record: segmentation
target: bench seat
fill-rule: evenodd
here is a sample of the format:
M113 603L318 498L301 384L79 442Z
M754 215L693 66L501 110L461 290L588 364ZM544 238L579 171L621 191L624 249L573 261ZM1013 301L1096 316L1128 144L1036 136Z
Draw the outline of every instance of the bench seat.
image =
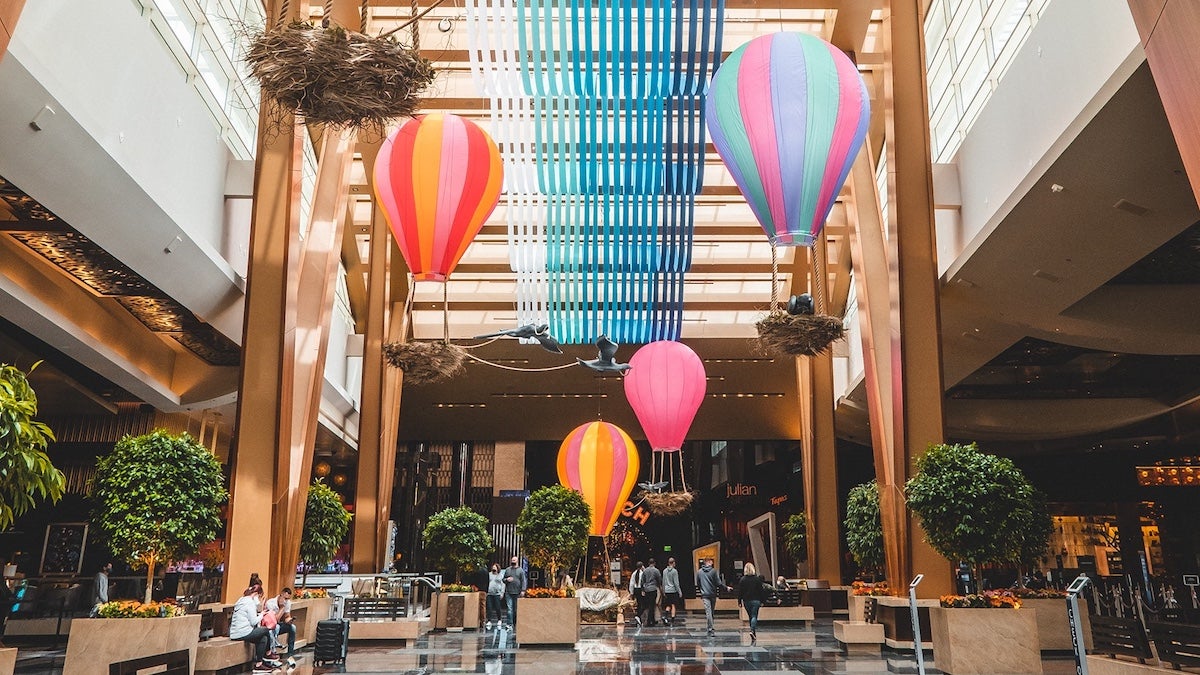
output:
M205 675L222 672L240 672L249 670L253 667L254 659L254 645L240 640L235 640L221 636L199 642L197 648L195 669L196 675ZM302 639L297 639L295 645L296 651L304 648L308 643Z
M884 628L882 624L857 621L851 621L835 620L833 633L835 638L845 646L847 653L870 653L879 654L885 639Z

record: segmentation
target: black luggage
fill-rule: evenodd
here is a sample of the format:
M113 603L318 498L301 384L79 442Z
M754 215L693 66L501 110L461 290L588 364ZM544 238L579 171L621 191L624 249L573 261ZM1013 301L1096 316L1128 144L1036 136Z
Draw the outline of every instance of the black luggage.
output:
M349 631L350 624L348 620L340 619L328 619L317 622L316 641L313 658L316 665L323 665L331 663L344 664L347 656Z

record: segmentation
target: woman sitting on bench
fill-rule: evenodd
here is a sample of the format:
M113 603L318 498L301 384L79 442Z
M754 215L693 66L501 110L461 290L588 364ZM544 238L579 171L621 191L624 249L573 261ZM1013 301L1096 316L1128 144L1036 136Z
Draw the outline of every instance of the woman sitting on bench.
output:
M261 625L263 614L260 610L263 593L261 585L253 585L245 590L242 597L235 603L230 623L230 638L255 644L255 660L254 671L259 672L269 672L283 665L278 661L266 659L271 633L270 629Z

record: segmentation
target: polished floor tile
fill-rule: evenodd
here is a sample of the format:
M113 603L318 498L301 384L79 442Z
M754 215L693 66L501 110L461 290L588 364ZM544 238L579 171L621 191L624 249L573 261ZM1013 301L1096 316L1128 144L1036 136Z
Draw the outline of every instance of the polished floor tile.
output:
M431 675L443 673L481 673L487 675L772 675L903 675L919 673L913 653L886 650L878 654L844 654L832 634L832 620L822 618L807 625L760 626L755 642L735 617L717 619L715 637L706 636L702 618L691 617L690 626L628 628L621 626L586 626L581 629L581 639L574 649L521 647L511 632L490 631L428 634L407 647L392 643L352 643L346 664L332 667L313 667L311 650L302 651L299 667L289 675L376 675L387 673L410 675ZM20 651L16 675L61 675L64 650L33 647ZM1073 660L1067 657L1043 660L1045 675L1065 675L1075 672ZM930 652L926 652L926 674L940 675Z

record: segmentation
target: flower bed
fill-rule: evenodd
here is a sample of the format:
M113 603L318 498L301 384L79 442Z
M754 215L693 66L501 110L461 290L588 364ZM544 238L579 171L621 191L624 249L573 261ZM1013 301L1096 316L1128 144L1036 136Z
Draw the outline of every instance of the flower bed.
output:
M103 604L99 607L97 617L102 618L161 618L182 616L186 614L186 610L172 602L152 603L146 604L136 601L114 601Z
M296 590L293 595L293 599L307 599L324 598L328 597L328 591L322 588L314 589L308 589L302 588Z
M531 588L526 591L526 597L533 598L571 598L575 597L575 589L571 587L554 589L550 588L542 588Z
M851 586L851 593L855 596L886 596L891 595L890 587L886 581L877 582L873 584L861 581L854 581Z
M479 588L473 585L459 584L450 583L452 584L443 584L440 589L440 592L447 593L472 593L479 592Z
M1021 607L1021 601L1010 591L1004 590L1002 591L986 591L981 594L969 594L964 596L956 595L947 595L939 597L940 606L944 608L972 608L983 609L990 608L1017 609Z
M1011 591L1017 597L1023 599L1065 599L1068 594L1064 591L1053 589L1044 589L1016 588Z

